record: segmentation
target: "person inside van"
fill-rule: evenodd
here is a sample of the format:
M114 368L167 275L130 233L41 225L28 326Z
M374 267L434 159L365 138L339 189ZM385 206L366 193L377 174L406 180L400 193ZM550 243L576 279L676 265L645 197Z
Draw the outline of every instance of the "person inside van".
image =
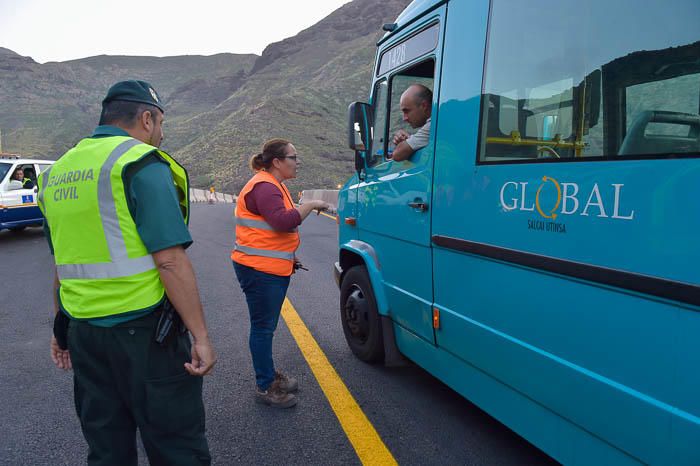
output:
M30 189L34 187L34 184L30 178L26 177L22 168L22 167L18 166L13 174L12 179L18 181L22 184L22 189Z
M419 84L413 84L400 96L400 107L402 114L403 121L411 125L412 128L419 128L417 132L411 135L404 130L398 130L394 135L392 140L395 146L392 156L394 161L401 161L406 160L412 156L414 152L426 146L429 140L431 123L432 97L432 91L428 88Z

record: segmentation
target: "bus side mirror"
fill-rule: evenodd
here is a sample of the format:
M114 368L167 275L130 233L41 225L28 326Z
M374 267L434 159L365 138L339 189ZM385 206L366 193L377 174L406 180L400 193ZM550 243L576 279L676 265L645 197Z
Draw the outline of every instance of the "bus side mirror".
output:
M353 102L348 109L348 142L350 149L357 151L364 151L368 150L371 136L372 120L372 110L370 104L359 102Z
M363 169L366 165L367 152L369 151L372 134L373 121L372 116L372 109L369 104L360 102L353 102L348 109L348 142L349 148L355 151L355 167L358 172Z

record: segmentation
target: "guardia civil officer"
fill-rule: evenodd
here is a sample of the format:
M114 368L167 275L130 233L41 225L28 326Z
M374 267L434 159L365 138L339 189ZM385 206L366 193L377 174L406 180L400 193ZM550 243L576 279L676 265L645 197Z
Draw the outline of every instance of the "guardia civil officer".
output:
M30 189L34 187L34 185L31 179L27 177L25 177L23 169L20 167L18 167L12 175L11 179L18 181L22 184L22 189Z
M47 220L45 228L56 264L55 291L57 319L51 343L51 356L58 368L73 369L76 410L89 447L88 460L89 465L137 465L135 432L138 427L151 465L209 465L211 460L205 435L202 377L210 372L217 359L210 343L193 270L185 251L192 241L187 226L189 211L187 171L159 147L162 140L163 106L154 88L144 81L123 81L112 86L104 99L99 125L91 137L83 139L39 177L39 204ZM61 331L63 320L69 322L67 333Z

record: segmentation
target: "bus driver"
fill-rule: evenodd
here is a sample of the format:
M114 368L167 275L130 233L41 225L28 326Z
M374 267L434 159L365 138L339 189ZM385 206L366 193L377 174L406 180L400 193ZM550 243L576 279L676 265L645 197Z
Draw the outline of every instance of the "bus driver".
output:
M402 114L403 121L409 123L412 128L419 128L415 134L411 135L403 129L397 131L394 135L392 141L395 146L392 156L394 161L401 161L406 160L412 156L414 152L428 145L430 133L432 102L432 91L428 88L419 84L413 84L400 96L400 107Z

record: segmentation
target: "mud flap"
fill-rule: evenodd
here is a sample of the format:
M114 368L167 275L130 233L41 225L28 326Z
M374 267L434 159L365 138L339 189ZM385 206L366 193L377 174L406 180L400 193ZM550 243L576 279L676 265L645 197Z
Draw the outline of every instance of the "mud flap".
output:
M400 352L396 344L393 326L393 322L389 317L381 315L381 317L384 354L384 363L385 367L405 367L409 365L408 361Z

